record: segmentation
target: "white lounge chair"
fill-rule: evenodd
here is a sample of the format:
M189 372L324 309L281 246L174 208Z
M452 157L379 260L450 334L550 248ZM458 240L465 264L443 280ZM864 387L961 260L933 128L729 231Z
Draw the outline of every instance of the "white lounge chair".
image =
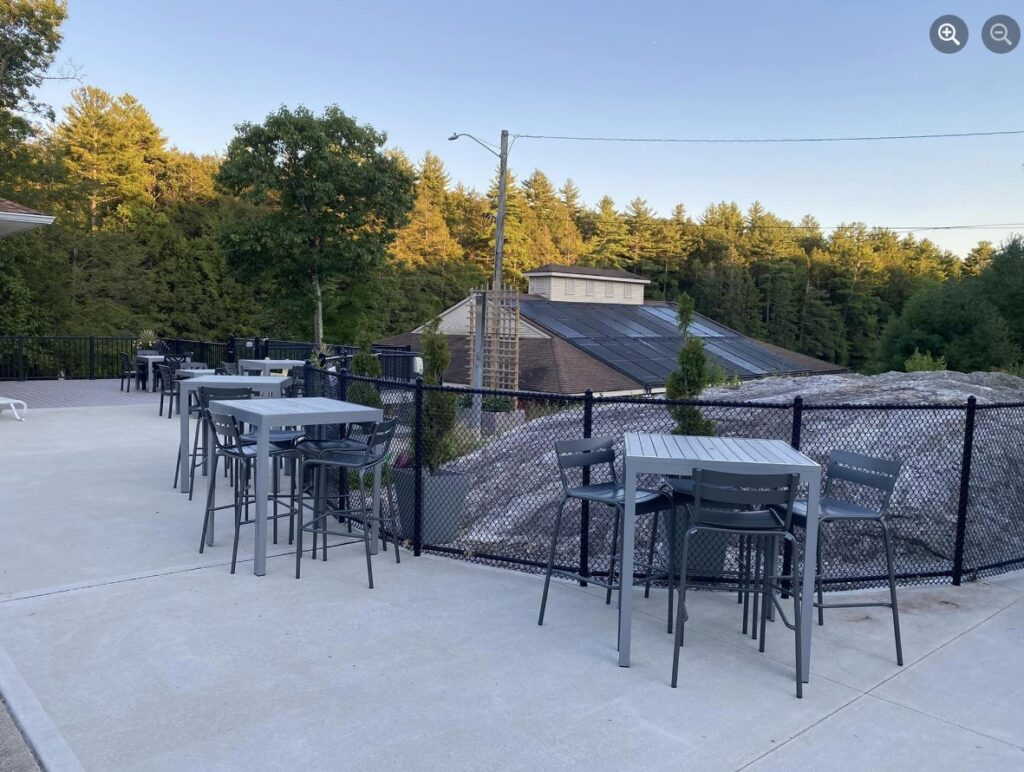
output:
M19 407L23 411L27 411L27 406L24 401L0 396L0 415L5 408L10 408L15 418L21 422L25 419L18 413Z

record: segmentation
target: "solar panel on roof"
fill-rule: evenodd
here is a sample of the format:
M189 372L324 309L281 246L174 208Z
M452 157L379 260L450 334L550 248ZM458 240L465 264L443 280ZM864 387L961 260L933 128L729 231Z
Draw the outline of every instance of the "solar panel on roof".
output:
M574 345L635 381L649 387L661 386L676 367L681 338L676 327L676 310L670 306L649 306L594 303L569 303L544 300L523 300L520 305L523 316ZM753 377L774 373L802 372L805 368L786 360L784 356L754 340L741 335L699 314L690 327L690 332L705 341L705 349L711 359L719 363L730 376Z

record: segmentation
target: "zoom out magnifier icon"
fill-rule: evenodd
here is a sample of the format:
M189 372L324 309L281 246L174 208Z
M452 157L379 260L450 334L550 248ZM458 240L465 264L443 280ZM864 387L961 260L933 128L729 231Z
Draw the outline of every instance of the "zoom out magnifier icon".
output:
M984 44L989 51L999 54L1004 54L1013 50L1020 43L1020 27L1013 18L1003 15L998 15L990 18L983 27L982 37Z

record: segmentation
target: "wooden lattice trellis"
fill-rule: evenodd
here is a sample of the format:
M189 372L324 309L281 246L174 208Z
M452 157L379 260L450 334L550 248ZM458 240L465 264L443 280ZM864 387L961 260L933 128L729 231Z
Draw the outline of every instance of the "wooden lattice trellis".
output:
M471 384L475 361L475 337L477 308L476 297L482 293L486 302L483 368L483 386L487 388L515 390L519 389L519 340L520 318L519 293L516 288L504 286L500 290L476 289L471 292L469 327L469 380Z

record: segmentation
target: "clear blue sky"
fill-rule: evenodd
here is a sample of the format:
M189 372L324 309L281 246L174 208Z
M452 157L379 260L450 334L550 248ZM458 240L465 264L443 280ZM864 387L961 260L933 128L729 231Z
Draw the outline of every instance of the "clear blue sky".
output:
M594 2L362 2L234 0L71 0L62 55L83 67L85 82L138 97L177 147L206 154L223 151L237 121L258 121L280 104L319 107L332 103L389 134L389 141L416 159L429 149L442 157L454 179L484 190L495 171L494 159L471 141L446 142L452 130L470 132L496 143L500 130L542 134L713 137L864 135L1024 129L1024 45L1000 57L983 48L980 31L985 18L1007 11L1006 4L980 0L902 2ZM621 207L638 194L663 214L681 201L694 216L715 200L735 200L745 207L755 200L788 219L811 213L825 226L858 219L877 226L1024 222L1024 136L1000 138L802 145L641 145L564 143L519 139L509 163L520 178L538 166L557 182L574 177L589 204L608 192ZM945 12L962 16L972 32L965 51L941 55L928 43L929 24ZM1003 230L930 233L936 242L963 254L981 237L999 242L1008 234ZM42 95L58 108L67 103L68 84L52 83Z

